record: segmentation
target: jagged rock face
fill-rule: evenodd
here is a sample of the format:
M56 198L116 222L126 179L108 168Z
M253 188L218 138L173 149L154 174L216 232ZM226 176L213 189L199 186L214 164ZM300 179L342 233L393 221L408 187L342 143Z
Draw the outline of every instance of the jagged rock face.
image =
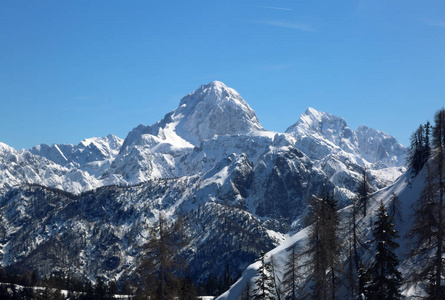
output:
M118 153L123 143L123 140L113 135L109 135L105 137L92 138L81 141L78 145L64 144L55 144L51 145L42 144L34 147L29 150L32 154L42 156L60 165L65 166L72 164L76 166L84 166L90 163L108 160L109 159L113 159Z
M376 164L380 162L388 166L404 166L406 163L407 149L399 144L395 138L387 134L363 125L354 130L357 138L360 152L365 159Z
M333 153L344 152L356 156L356 160L359 164L363 165L367 163L371 165L380 163L387 167L396 167L405 166L405 161L407 153L407 149L398 143L395 138L387 134L371 128L362 125L353 131L348 127L346 121L342 118L326 113L318 111L312 108L308 108L305 113L301 115L300 120L285 131L294 135L297 139L296 147L297 147L313 159L320 159L329 154Z
M181 119L178 125L178 134L195 144L200 141L209 139L217 135L228 135L245 134L254 131L263 130L257 118L255 113L236 91L226 86L222 83L217 81L203 86L182 99L179 107L172 116L172 120Z
M72 192L79 193L85 189L91 189L100 186L99 181L87 172L76 168L68 168L57 164L43 157L31 153L25 150L18 151L0 142L0 195L6 192L13 187L25 183L41 184L61 189Z
M399 174L403 172L405 148L389 135L364 127L351 131L342 118L310 109L285 133L271 132L263 129L254 112L237 92L220 82L213 82L199 88L182 99L179 107L166 115L162 121L150 126L141 125L132 130L124 141L112 135L102 138L87 139L76 145L40 145L28 150L17 151L0 143L0 216L1 264L37 269L42 276L58 270L94 279L99 275L111 278L131 276L137 266L139 249L144 241L141 235L157 219L159 212L164 212L172 219L181 214L186 221L186 233L192 242L183 250L195 279L202 280L211 273L218 275L228 262L235 275L262 250L268 250L279 242L276 237L301 227L301 220L307 211L308 199L322 190L334 190L340 206L346 206L354 196L364 166L369 169L369 180L374 190L385 187ZM47 188L26 184L36 184L51 187ZM216 253L221 260L214 262Z
M2 217L0 226L1 248L1 257L3 264L19 269L36 269L41 276L46 276L57 270L74 276L82 275L85 279L95 279L98 275L110 279L131 278L140 261L140 248L146 240L142 236L147 236L148 228L155 220L159 211L174 211L178 205L185 222L184 232L190 242L182 251L196 280L203 280L210 274L217 274L229 264L235 275L245 267L247 263L256 257L261 249L270 249L279 242L270 235L263 223L244 209L215 202L197 203L187 191L191 186L198 189L196 179L156 180L134 188L106 187L79 195L74 195L56 190L34 185L11 190L0 201L0 209ZM217 261L213 260L216 254L221 258ZM192 202L196 202L194 208L189 209Z

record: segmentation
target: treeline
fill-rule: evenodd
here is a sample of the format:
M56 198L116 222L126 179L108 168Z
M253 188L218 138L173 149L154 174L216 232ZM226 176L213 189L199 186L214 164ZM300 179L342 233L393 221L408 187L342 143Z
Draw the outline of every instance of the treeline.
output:
M41 300L58 299L82 300L105 299L114 299L114 295L131 295L133 291L128 284L124 283L119 287L117 283L112 281L106 283L100 278L97 279L95 284L89 282L83 282L75 277L65 276L60 273L54 273L49 277L39 278L35 271L19 274L12 272L8 272L6 268L0 268L0 299L37 299ZM126 297L130 300L130 296Z
M375 300L386 299L401 299L400 287L403 281L401 275L397 268L399 262L394 250L399 246L395 241L398 236L394 228L394 219L381 202L377 214L377 218L373 225L373 239L367 242L367 247L372 248L376 254L372 260L366 264L359 250L365 242L360 241L358 229L350 228L347 240L341 240L340 236L345 236L345 231L349 228L341 228L339 214L333 193L324 192L318 197L314 197L311 202L311 214L306 221L311 223L308 242L304 248L294 244L288 251L288 256L283 268L279 266L274 256L266 257L264 252L259 259L260 265L257 271L257 276L254 282L248 282L239 300L257 300L272 299L277 300L316 299L324 300L329 299L371 299ZM361 211L351 208L351 220L353 214L357 214L356 219L364 218ZM363 208L363 204L357 207Z
M416 265L415 270L409 274L409 278L403 278L399 270L399 259L396 254L398 234L395 228L395 223L401 220L401 205L397 195L391 194L389 199L385 199L386 207L381 201L375 215L373 223L371 218L366 219L371 192L367 180L366 169L363 170L361 182L357 189L357 196L353 201L343 226L340 225L340 218L333 192L324 191L310 200L310 213L306 221L309 226L307 245L290 247L284 267L277 265L275 257L265 257L264 252L259 259L259 267L254 281L247 283L239 299L244 300L274 299L279 300L311 299L322 300L332 299L373 300L387 299L392 300L402 299L401 288L403 283L413 286L419 284L425 287L425 295L417 295L423 299L440 300L445 299L444 273L445 241L445 205L444 201L445 189L445 109L441 109L434 115L434 127L428 122L417 129L412 136L409 164L414 175L423 174L425 183L419 197L413 206L409 222L410 228L407 235L402 237L410 241L412 245L409 257ZM366 240L367 235L361 230L371 227L372 238Z
M136 300L143 299L159 300L170 299L193 300L198 299L198 295L204 295L217 296L229 288L237 278L232 278L229 263L220 276L210 275L206 282L198 284L194 282L188 272L185 260L181 257L181 250L189 243L185 237L182 218L170 223L165 216L161 213L157 222L147 230L146 242L140 250L140 262L136 273L126 282L105 281L98 276L94 285L91 281L81 280L75 277L66 275L61 272L54 273L48 277L40 278L35 271L30 272L19 269L9 271L5 268L0 268L0 299L63 299L78 300L101 299L113 299L114 295L120 295L126 299L132 299Z

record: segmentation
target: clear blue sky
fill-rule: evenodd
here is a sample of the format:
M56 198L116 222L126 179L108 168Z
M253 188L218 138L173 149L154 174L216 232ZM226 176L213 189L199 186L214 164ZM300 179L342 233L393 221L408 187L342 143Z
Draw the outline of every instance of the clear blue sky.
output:
M211 81L218 80L237 90L256 112L261 123L266 129L283 132L310 106L345 118L352 129L364 124L395 136L401 143L407 145L411 134L419 124L431 119L435 111L445 105L445 1L433 0L295 1L172 1L26 0L0 1L0 141L19 149L43 143L77 143L85 138L113 133L122 138L138 124L151 125L177 107L182 96Z

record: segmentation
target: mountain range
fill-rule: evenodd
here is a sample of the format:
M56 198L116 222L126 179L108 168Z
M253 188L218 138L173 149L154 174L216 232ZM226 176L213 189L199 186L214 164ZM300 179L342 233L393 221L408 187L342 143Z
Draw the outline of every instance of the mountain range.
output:
M234 278L256 259L261 250L269 251L303 228L302 221L308 210L308 199L322 190L334 191L341 208L348 207L355 195L364 171L367 175L372 191L388 188L406 169L407 149L392 136L363 125L352 131L343 118L309 108L283 134L263 129L254 111L235 90L216 80L183 97L178 107L154 125L137 125L123 140L113 135L82 140L78 145L61 144L43 145L19 151L0 142L0 260L3 266L35 269L41 277L59 271L93 280L100 276L107 280L131 279L138 265L138 253L150 226L156 222L162 211L171 221L182 215L189 242L182 251L194 280L204 282L211 275L217 276L228 265Z

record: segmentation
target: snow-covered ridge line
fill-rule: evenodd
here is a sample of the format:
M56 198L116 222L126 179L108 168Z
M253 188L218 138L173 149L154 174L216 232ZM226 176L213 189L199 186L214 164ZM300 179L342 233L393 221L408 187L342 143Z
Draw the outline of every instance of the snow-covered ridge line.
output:
M150 126L140 125L131 131L124 140L111 136L87 139L76 145L41 145L28 150L17 151L0 143L0 194L3 204L0 208L4 213L1 224L5 225L5 247L0 252L4 264L22 263L45 274L49 267L40 264L33 254L45 250L45 243L70 246L69 253L80 262L74 269L91 278L101 275L112 278L128 275L136 268L136 248L142 241L137 233L153 223L160 212L172 219L183 213L188 223L188 231L193 239L187 249L194 279L202 280L229 264L235 275L250 263L263 248L271 249L281 241L282 236L301 228L301 220L307 212L307 200L311 195L319 193L322 186L335 191L341 206L347 206L354 196L364 168L368 169L368 179L374 191L385 188L404 171L403 147L399 147L397 141L380 132L362 129L353 131L348 128L345 120L310 108L289 132L281 133L264 130L254 112L236 91L218 81L202 86L182 99L178 108L166 114L162 120ZM53 265L68 271L72 271L72 266L54 258ZM211 263L216 252L221 259L216 263ZM107 244L106 250L98 247ZM53 191L44 186L59 189ZM250 245L244 246L247 238Z
M29 150L16 151L6 145L1 146L0 155L8 153L8 159L0 162L6 165L0 172L4 188L24 182L36 183L62 189L76 193L101 186L115 184L130 185L157 178L173 178L185 176L202 175L230 154L247 154L252 159L251 153L256 157L274 147L293 147L300 150L315 162L316 166L336 182L343 180L335 174L348 173L351 164L366 167L373 170L379 170L375 176L380 177L382 184L386 184L404 171L394 167L404 167L405 163L406 149L392 137L384 133L362 126L353 131L349 129L344 119L310 108L284 133L277 133L265 130L258 120L255 113L235 90L226 86L222 82L216 81L200 87L180 100L180 106L169 113L160 121L150 126L140 125L131 131L125 140L112 136L85 139L77 145L61 144L35 146ZM217 143L218 147L209 149L208 145ZM14 165L14 161L20 161L20 165Z

